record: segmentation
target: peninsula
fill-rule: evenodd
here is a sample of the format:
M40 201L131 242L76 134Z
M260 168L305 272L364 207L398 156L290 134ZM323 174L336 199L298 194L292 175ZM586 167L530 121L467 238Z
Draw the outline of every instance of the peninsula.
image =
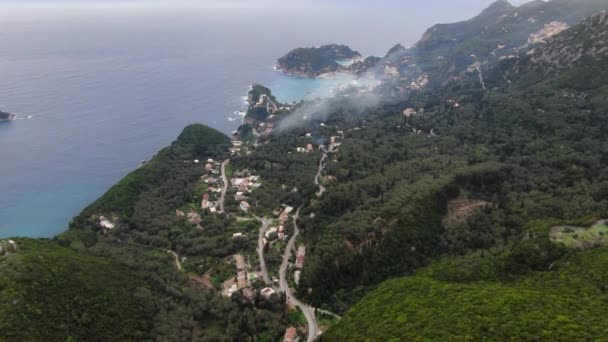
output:
M299 76L312 78L324 74L348 69L343 62L348 61L353 61L361 58L360 53L345 45L330 44L318 47L302 48L298 48L291 51L284 56L278 59L276 68L281 71L290 74Z

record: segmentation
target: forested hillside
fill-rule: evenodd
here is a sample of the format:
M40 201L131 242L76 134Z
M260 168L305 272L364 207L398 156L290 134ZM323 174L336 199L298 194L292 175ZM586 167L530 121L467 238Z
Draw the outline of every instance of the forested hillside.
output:
M539 340L544 341L567 340L594 340L603 338L608 330L608 321L602 314L608 304L608 276L606 272L608 265L608 249L604 248L581 251L571 251L559 245L552 245L549 239L550 222L534 222L526 232L531 238L523 238L511 248L500 253L476 253L460 258L451 258L440 261L418 272L415 276L395 279L384 282L350 310L338 324L323 336L323 341L385 341L393 339L420 340L432 339L462 341L469 340Z
M572 220L590 216L600 219L607 214L605 159L606 104L604 59L590 59L587 63L573 64L560 72L543 74L540 83L537 72L521 72L516 82L485 92L474 79L412 96L408 102L387 105L369 112L356 123L356 129L347 129L345 142L327 169L327 175L337 180L328 187L328 194L309 206L316 216L303 224L312 249L310 262L304 270L300 293L314 303L341 311L358 300L360 294L387 278L411 273L436 259L451 255L460 255L481 250L504 250L519 239L527 222L538 219ZM352 128L353 123L335 114L327 122ZM592 74L595 82L574 82L573 77ZM465 210L464 220L450 220L450 213ZM567 36L580 31L580 26L562 33ZM466 206L476 209L466 212Z

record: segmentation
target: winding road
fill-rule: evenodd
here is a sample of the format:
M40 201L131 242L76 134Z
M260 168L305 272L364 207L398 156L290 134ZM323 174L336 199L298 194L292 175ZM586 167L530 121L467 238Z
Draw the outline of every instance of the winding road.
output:
M299 234L299 229L297 223L302 206L300 206L294 214L292 218L294 227L294 233L289 240L283 254L282 262L279 271L279 290L285 293L288 302L300 308L307 321L308 327L308 333L307 342L312 342L319 336L319 331L314 308L302 302L295 297L292 292L287 281L287 270L292 251L294 247L296 239ZM258 253L261 272L263 280L267 285L272 286L272 282L269 278L264 258L264 244L263 240L267 229L272 220L265 218L261 219L262 225L259 231L258 246ZM328 156L326 151L319 162L319 167L314 179L314 184L320 188L317 194L318 197L322 196L326 189L320 183L321 174L324 167L324 163ZM327 311L321 310L317 311L339 318L339 316ZM222 175L224 175L224 169L222 166ZM333 149L328 152L334 152Z
M294 297L288 284L286 277L286 273L292 249L294 248L296 238L299 233L299 229L297 225L297 221L299 217L300 207L293 216L294 232L293 236L289 240L284 252L283 259L279 272L280 276L279 285L281 291L285 292L287 301L299 307L305 316L308 323L308 335L307 342L313 342L319 334L319 330L316 322L315 309L303 303Z
M258 246L257 250L258 252L260 268L263 280L269 286L273 285L271 280L270 280L265 262L264 255L264 244L263 240L264 240L265 233L272 220L264 218L261 219L262 225L259 231Z
M226 165L231 161L228 159L224 161L223 161L221 165L221 177L223 182L223 186L221 192L220 201L219 206L220 204L220 212L222 213L224 212L224 208L225 196L227 191L228 185L228 180L225 173L225 169Z
M323 164L325 161L327 157L327 153L324 153L319 163L319 167L314 179L314 184L318 186L320 190L316 193L317 197L321 197L324 193L326 189L325 188L324 186L320 184L320 181L321 173L323 169Z
M177 253L171 250L167 250L166 252L170 254L174 257L175 264L177 269L181 271L182 270L182 266Z

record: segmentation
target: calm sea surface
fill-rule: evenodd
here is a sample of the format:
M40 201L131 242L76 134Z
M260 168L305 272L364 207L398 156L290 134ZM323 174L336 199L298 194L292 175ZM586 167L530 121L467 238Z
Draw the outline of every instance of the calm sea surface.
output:
M243 97L252 81L269 85L282 102L325 95L336 81L298 79L273 72L272 67L276 58L295 47L336 41L346 43L365 54L382 54L400 38L396 35L373 39L359 33L362 27L332 13L308 12L295 17L227 10L185 10L155 11L132 8L121 10L80 6L69 8L4 6L0 3L3 20L0 39L0 109L20 114L17 121L0 124L0 237L17 236L50 237L65 229L70 219L135 167L140 160L149 158L162 147L168 145L187 124L201 122L228 133L238 126L239 120L230 119L235 111L244 109ZM372 24L374 32L383 30L383 19ZM331 21L338 24L333 29L324 24ZM395 29L386 27L386 33Z

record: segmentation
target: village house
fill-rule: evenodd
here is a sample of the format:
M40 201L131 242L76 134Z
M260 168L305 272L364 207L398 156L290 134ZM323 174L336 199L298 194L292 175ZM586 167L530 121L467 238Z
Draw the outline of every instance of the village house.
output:
M241 147L243 143L242 142L242 141L237 140L233 140L232 143L233 146L236 147Z
M210 194L206 193L203 195L203 199L201 203L201 209L207 209L209 206L209 195Z
M246 264L245 257L242 255L238 254L234 256L234 258L236 265L237 270L243 270L246 268Z
M306 150L309 154L310 153L314 151L314 148L312 144L307 144Z
M271 240L271 236L277 232L277 227L270 227L265 233L265 235L266 239Z
M205 166L205 171L209 173L210 172L212 171L213 167L214 166L210 163L207 163Z
M206 185L207 184L214 184L218 183L218 179L216 178L210 177L205 180Z
M277 233L278 239L282 241L285 240L285 233L284 226L282 225L278 227Z
M296 262L295 264L296 268L301 269L303 268L305 259L306 250L305 246L299 246L297 252L296 258Z
M233 240L243 239L247 237L242 233L234 233L232 236Z
M186 214L182 211L180 210L176 210L176 212L175 212L177 217L185 217Z
M248 185L249 187L249 183L248 182L244 182L240 184L238 188L238 191L242 193L246 193L250 191Z
M249 203L245 201L241 201L239 206L242 211L247 212L249 211L250 207Z
M287 222L289 217L288 213L284 212L282 212L279 217L280 223L283 225Z
M248 284L247 273L244 271L241 271L237 272L237 286L238 290L239 290L243 289L249 286Z
M301 272L300 270L296 270L294 273L294 281L296 285L299 285L300 280Z
M235 277L234 276L224 281L222 285L223 289L222 293L225 297L229 297L238 290L237 287L237 282Z
M199 214L196 211L192 210L187 215L188 222L192 224L197 225L201 222L201 218Z
M283 340L283 342L295 342L297 339L297 331L295 327L289 327L286 331Z
M269 287L265 287L267 288L263 288L260 292L263 298L267 300L274 294L277 292L273 289Z

